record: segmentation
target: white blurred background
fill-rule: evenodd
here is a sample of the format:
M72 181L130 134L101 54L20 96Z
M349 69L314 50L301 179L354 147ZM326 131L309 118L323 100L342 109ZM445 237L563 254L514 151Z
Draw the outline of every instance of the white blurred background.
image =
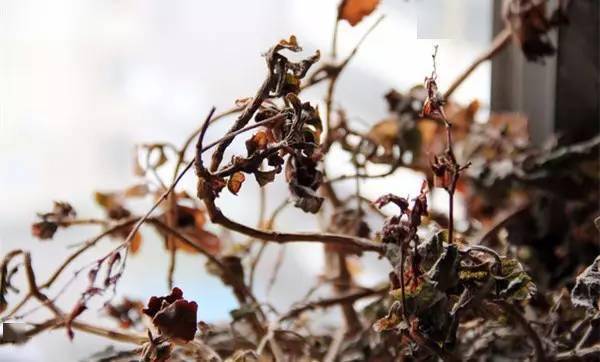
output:
M93 191L117 189L137 182L130 169L134 143L164 141L180 145L214 105L218 111L232 107L234 99L251 96L266 74L262 53L280 39L295 34L308 55L319 49L327 58L337 6L336 0L169 1L91 0L56 1L0 0L0 254L15 248L31 249L34 266L43 276L54 270L72 245L85 240L99 231L95 226L58 231L53 240L40 242L29 234L36 213L50 210L53 200L69 201L83 218L103 215L93 201ZM491 1L470 0L436 1L383 0L376 12L354 28L342 22L339 32L339 53L343 58L381 13L387 17L368 38L338 83L336 105L345 107L350 118L373 124L385 116L387 108L383 96L391 87L401 90L422 82L431 69L432 45L439 44L438 71L441 90L488 45L491 38ZM204 260L201 256L181 255L175 279L188 298L199 302L199 319L212 322L229 319L229 310L238 307L230 292L203 270ZM69 342L63 329L38 336L24 346L0 347L0 361L78 361L110 344L108 341L77 332L73 342ZM167 256L160 239L150 230L145 230L142 251L131 259L118 291L122 295L143 300L166 291ZM286 247L284 266L268 300L282 310L302 297L316 281L323 266L323 253L319 246L296 245ZM243 223L255 224L257 216L258 193L254 182L246 182L239 196L226 195L219 203L229 216ZM416 195L419 176L402 171L393 177L365 183L362 188L370 198L391 191L401 195ZM465 102L477 97L484 106L490 101L490 65L483 65L455 94L457 100ZM287 230L316 230L317 219L288 207L275 226ZM256 293L261 301L280 246L270 246L258 269ZM367 257L359 281L368 286L387 278L387 271ZM288 192L283 184L268 185L271 211ZM82 257L77 266L83 266L115 244L108 240ZM59 303L70 307L86 281L73 284ZM322 85L303 93L303 99L322 105ZM348 170L337 160L327 166L333 176ZM224 120L208 134L214 140L232 121ZM81 319L96 322L103 313L92 308ZM195 180L191 173L182 183L193 194ZM43 320L44 312L32 315L31 320ZM352 182L338 187L352 189ZM20 299L12 294L9 303ZM139 204L138 212L149 206ZM61 282L71 277L68 271Z

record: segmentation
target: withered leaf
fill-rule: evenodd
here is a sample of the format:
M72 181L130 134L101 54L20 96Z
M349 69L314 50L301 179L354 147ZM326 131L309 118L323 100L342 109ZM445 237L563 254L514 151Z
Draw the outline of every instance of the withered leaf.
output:
M147 184L139 184L138 185L134 185L127 188L124 192L124 197L141 197L146 196L149 192L150 191Z
M265 148L269 143L273 141L273 137L271 133L265 130L262 130L257 132L249 139L245 143L248 156L250 156L257 150L261 150Z
M294 51L300 51L301 47L299 46L295 35L291 35L288 40L284 39L280 40L276 47L280 49L284 48L287 49Z
M502 258L501 265L501 270L503 279L497 280L498 287L500 296L509 301L518 300L524 300L529 299L532 295L536 293L537 289L530 276L525 272L520 262L513 258Z
M197 329L197 304L196 302L180 299L168 305L157 312L153 319L153 323L160 331L164 335L174 339L186 342L193 340Z
M154 317L162 307L163 302L169 304L173 303L177 300L183 299L183 292L180 288L174 287L171 292L171 293L165 296L160 297L152 296L148 302L147 307L143 309L143 313L151 317Z
M267 171L262 171L258 170L254 172L254 175L256 180L261 187L264 186L269 183L273 182L278 171L277 169L273 169L275 170Z
M459 281L458 269L459 269L460 260L457 247L454 245L449 245L428 272L428 278L433 282L437 289L443 292L450 288L455 287Z
M386 316L376 321L373 325L373 329L374 331L379 333L388 330L396 328L402 321L400 317L395 314L394 314L390 316Z
M350 25L354 26L360 22L364 17L372 13L378 5L380 1L378 0L343 0L340 4L338 10L338 18L348 21Z
M97 204L106 209L108 209L112 207L116 202L117 204L117 195L114 193L95 192L94 194L94 198Z
M120 327L126 329L131 327L139 323L141 316L141 311L144 305L140 302L126 298L124 298L122 302L118 304L107 304L104 309L107 314L118 322Z
M586 308L592 311L600 311L600 256L598 256L591 265L587 268L577 277L575 286L571 293L571 299L574 305Z
M201 209L189 207L181 205L177 205L177 219L174 226L184 235L193 242L207 251L213 254L219 253L221 249L221 240L211 232L204 230L204 226L206 221L205 211ZM168 238L169 242L166 246L169 250L171 246L170 242L174 242L175 249L190 253L198 253L197 249L178 238ZM166 238L170 235L160 228L156 230ZM159 217L164 223L167 220L166 213Z
M212 198L216 198L219 194L222 189L226 186L226 181L220 177L210 176L205 177L199 177L197 187L197 196L201 199Z
M399 135L400 131L400 127L398 121L394 118L386 119L374 125L370 130L367 135L368 138L376 144L382 146L387 154L392 154L394 146L398 144Z
M134 235L129 245L129 249L133 255L137 254L141 246L142 242L142 237L140 232L139 231L134 234Z
M65 321L65 327L67 331L68 336L71 341L74 337L74 333L72 327L72 325L73 321L87 309L86 305L81 301L79 301L73 308L70 313L67 317Z
M193 340L197 327L197 304L192 301L185 300L181 289L174 287L169 295L161 297L152 296L148 302L147 307L142 310L143 313L151 317L153 323L163 335L179 341L186 342Z
M402 213L406 213L407 209L408 211L409 204L408 200L402 197L397 196L393 194L387 194L380 197L372 203L377 207L381 208L390 203L397 205L400 209Z
M522 0L505 0L504 4L503 13L505 20L511 28L514 37L521 47L524 54L529 61L537 61L542 57L554 54L555 49L547 33L550 29L551 25L549 20L546 16L546 1Z
M65 227L69 226L69 222L77 215L74 209L69 203L55 201L52 212L42 213L38 213L38 217L42 220L31 225L31 231L33 236L43 240L51 239L57 230L59 226Z
M53 222L42 221L32 224L31 231L33 236L43 240L51 239L54 235L58 228L57 224Z
M239 191L242 185L245 180L245 176L243 172L237 172L230 176L230 177L227 183L228 190L232 193L236 195Z

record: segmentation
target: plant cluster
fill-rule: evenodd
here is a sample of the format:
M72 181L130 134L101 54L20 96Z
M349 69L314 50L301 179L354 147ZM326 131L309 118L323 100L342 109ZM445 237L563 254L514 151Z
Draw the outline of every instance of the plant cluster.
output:
M526 117L511 113L492 113L486 123L474 122L480 104L459 105L450 96L478 65L496 55L514 40L531 62L555 53L547 32L568 23L566 1L548 16L547 1L505 0L506 28L497 35L490 48L461 74L443 94L438 90L436 64L437 46L433 54L433 71L422 84L405 91L390 90L385 96L390 115L364 131L346 116L353 111L336 106L335 86L366 38L382 19L377 19L352 52L340 60L337 53L338 24L344 20L354 26L375 10L379 0L343 0L339 5L330 61L319 63L320 52L293 62L288 54L303 51L294 35L277 43L265 53L267 75L253 97L237 100L233 108L217 114L213 107L200 127L192 132L180 148L168 143L137 145L134 171L141 183L110 192L97 192L94 197L106 214L101 218L80 218L69 202L56 202L51 212L39 214L31 233L41 240L55 239L62 229L85 225L99 225L103 231L77 247L44 282L36 271L29 251L19 249L7 253L1 263L0 308L3 320L26 319L32 314L22 309L34 301L52 315L5 343L24 343L48 329L65 328L69 339L76 339L78 333L89 333L134 346L129 349L108 348L89 357L93 361L245 361L538 360L593 360L600 356L600 280L598 187L600 134L579 143L564 145L559 138L541 149L529 145ZM327 270L320 282L287 312L275 310L255 296L254 275L267 244L316 243L326 248ZM179 252L199 253L206 259L206 270L230 287L239 304L228 323L209 324L197 320L198 303L185 298L173 277ZM135 256L142 244L141 227L153 227L164 242L169 261L167 276L170 291L152 296L145 302L126 298L114 301L128 259ZM388 194L369 201L360 191L361 180L387 177L403 167L423 174L421 192L411 198ZM261 195L258 226L245 225L232 219L217 203L222 192L238 193L242 187L250 187L252 175ZM357 285L352 263L364 253L373 253L390 262L389 281L373 289ZM275 229L277 215L288 205L328 221L321 231L292 233ZM316 321L306 318L313 310L340 307L344 319L332 333L315 333ZM324 162L334 147L347 153L356 173L329 178ZM97 326L81 320L92 298L105 299L104 310L114 327ZM75 305L65 309L56 301L74 279L87 275L88 285ZM290 195L268 216L265 190L271 182L286 182ZM83 254L108 237L118 242L109 253L82 264ZM325 84L325 112L303 98L303 89ZM208 143L205 136L210 125L233 116L233 124L221 138ZM245 241L224 243L223 237L205 229L208 222L249 238ZM177 187L178 182L194 168L198 183L195 196ZM446 192L448 201L447 213L431 205L431 192ZM153 200L147 213L137 216L129 206L131 199ZM356 181L356 193L342 198L335 185L346 180ZM242 138L247 152L226 157L229 146ZM453 209L461 200L468 214L459 228ZM157 171L174 164L173 178L166 182ZM330 285L331 297L313 299L315 290ZM367 172L371 164L388 166L385 173L374 174ZM278 259L269 287L273 285L282 261ZM22 269L27 285L14 283ZM368 302L358 310L357 301Z

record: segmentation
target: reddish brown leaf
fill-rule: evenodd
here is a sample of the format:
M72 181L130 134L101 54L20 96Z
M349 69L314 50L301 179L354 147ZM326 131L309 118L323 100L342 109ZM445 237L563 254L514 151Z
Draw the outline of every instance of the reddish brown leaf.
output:
M372 13L378 5L380 1L378 0L343 0L339 6L338 11L338 18L340 19L347 20L353 27L357 24L366 16Z
M242 185L245 180L245 175L241 172L237 172L230 176L230 177L227 183L227 186L230 192L236 195L239 191Z
M181 299L183 300L178 300L162 309L157 313L153 319L153 324L159 329L162 334L171 338L187 342L193 340L197 329L197 303L188 301Z
M162 297L151 297L148 303L148 307L143 309L143 313L151 317L153 323L163 335L173 339L185 342L193 340L197 327L197 304L192 301L188 301L183 298L183 292L178 288L174 288L169 295Z
M84 303L80 301L74 307L71 312L67 317L65 321L65 327L67 331L68 337L72 340L74 336L74 333L72 329L72 322L87 309L87 308Z
M31 231L33 236L43 240L51 239L57 230L58 226L56 223L52 222L45 221L41 221L32 225Z

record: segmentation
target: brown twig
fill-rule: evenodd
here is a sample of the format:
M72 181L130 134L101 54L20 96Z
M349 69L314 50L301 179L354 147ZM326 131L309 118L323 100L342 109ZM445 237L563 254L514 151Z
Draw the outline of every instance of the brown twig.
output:
M444 95L444 99L449 99L454 92L469 76L479 65L486 61L492 59L496 55L510 43L512 32L509 27L505 27L502 31L495 36L490 47L482 54L474 60L472 64L455 79L447 89Z
M280 243L299 242L309 242L325 244L343 245L364 252L370 251L371 252L383 253L383 247L366 239L336 234L318 233L286 233L271 231L259 230L236 222L226 217L214 203L214 200L209 200L205 199L205 204L212 222L223 226L226 228L258 239Z
M337 305L347 303L352 303L358 300L379 295L383 295L388 292L389 286L376 289L370 289L362 290L359 292L347 294L348 295L337 296L333 298L322 299L317 301L311 302L301 306L293 308L279 319L281 321L289 320L298 316L304 312L319 309L328 308Z

